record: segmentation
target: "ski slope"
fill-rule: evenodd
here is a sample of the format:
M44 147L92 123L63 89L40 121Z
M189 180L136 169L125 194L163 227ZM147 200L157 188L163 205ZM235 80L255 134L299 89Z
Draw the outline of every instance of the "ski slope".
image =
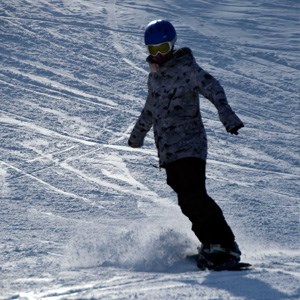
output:
M223 0L179 0L0 0L0 276L0 299L195 299L235 299L264 300L300 299L299 182L299 71L300 67L299 30L300 3L296 0ZM215 108L205 99L200 100L209 143L207 174L207 188L210 195L218 202L234 231L243 254L242 260L252 263L254 267L250 272L202 272L183 257L194 252L199 244L190 229L190 223L181 213L176 201L176 196L166 184L164 170L159 169L152 133L148 134L143 149L134 149L127 147L127 138L145 102L148 67L145 60L147 54L143 45L143 31L148 22L159 18L169 19L174 25L178 34L177 47L189 46L200 65L220 80L225 90L230 104L246 125L237 136L228 135L219 120Z

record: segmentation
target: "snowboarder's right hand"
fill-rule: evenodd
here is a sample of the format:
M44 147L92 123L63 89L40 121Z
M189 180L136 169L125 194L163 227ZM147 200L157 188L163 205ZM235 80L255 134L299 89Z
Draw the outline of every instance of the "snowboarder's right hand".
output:
M131 136L128 141L128 145L133 148L139 148L143 146L143 141L141 142L134 138L134 136Z

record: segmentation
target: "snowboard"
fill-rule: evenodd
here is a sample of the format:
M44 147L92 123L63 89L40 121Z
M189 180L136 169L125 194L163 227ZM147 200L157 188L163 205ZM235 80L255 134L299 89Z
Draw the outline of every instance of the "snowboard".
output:
M187 259L192 261L196 263L197 267L201 270L205 270L220 271L242 271L251 269L252 265L248 263L244 262L228 262L218 265L213 265L205 259L199 259L199 256L200 255L197 254L193 255L187 256Z

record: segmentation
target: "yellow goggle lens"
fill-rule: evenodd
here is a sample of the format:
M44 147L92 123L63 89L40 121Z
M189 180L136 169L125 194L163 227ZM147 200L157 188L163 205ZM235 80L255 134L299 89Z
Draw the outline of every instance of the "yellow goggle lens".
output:
M163 42L165 43L151 45L147 45L148 53L149 51L150 55L155 56L159 53L162 54L166 54L171 51L172 47L171 43L169 42Z

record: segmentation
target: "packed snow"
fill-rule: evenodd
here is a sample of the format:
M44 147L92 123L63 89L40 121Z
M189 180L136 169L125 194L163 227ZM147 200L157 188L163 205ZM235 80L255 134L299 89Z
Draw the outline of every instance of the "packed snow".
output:
M299 30L300 2L296 0L214 0L100 0L0 0L0 198L0 299L152 299L300 299L299 152L299 71L300 67ZM145 26L154 19L168 19L175 25L178 34L177 47L191 47L199 65L216 77L224 87L230 104L246 125L237 136L229 136L219 120L216 110L210 102L202 98L200 102L209 142L209 154L207 170L207 188L209 193L221 206L243 252L242 260L253 264L252 270L240 272L219 272L199 271L193 262L186 259L187 255L196 253L199 243L191 231L188 219L181 214L175 195L165 183L165 171L159 168L152 132L148 134L144 148L134 149L127 147L127 138L145 102L148 68L143 38Z

